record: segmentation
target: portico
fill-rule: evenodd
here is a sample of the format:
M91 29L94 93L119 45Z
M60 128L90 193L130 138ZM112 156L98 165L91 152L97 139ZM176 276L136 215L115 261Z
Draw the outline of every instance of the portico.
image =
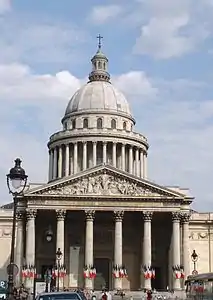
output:
M106 165L101 165L91 170L82 172L78 176L74 175L28 192L25 196L27 203L26 215L23 215L23 222L26 219L26 250L20 248L22 243L18 241L19 254L22 250L26 255L26 262L36 266L37 273L41 273L45 266L54 266L56 249L60 248L63 253L62 263L66 265L67 274L61 285L72 287L84 286L89 289L96 288L106 285L111 289L130 289L137 290L141 288L165 288L169 285L175 289L180 289L182 285L182 279L174 279L174 275L171 271L173 266L182 265L182 258L186 257L187 245L187 218L189 212L186 208L191 200L182 194L167 189L147 181L125 174ZM112 278L113 266L125 267L128 273L128 278ZM97 276L95 280L83 277L84 266L92 266L96 268ZM156 279L143 278L144 266L155 269ZM50 226L53 231L53 240L49 244L45 239L45 232ZM19 219L18 228L19 236L25 236L23 223ZM180 237L180 224L183 220L185 224L181 227L182 233ZM18 254L17 259L17 264L21 264ZM168 255L172 253L170 261Z

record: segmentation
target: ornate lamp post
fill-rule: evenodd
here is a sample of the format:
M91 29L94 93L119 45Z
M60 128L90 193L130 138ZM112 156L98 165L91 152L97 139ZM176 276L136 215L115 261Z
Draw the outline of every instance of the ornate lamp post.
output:
M7 184L9 192L9 193L13 195L13 215L12 234L11 245L10 262L8 274L8 291L7 298L9 299L13 299L14 277L14 256L15 240L16 218L16 213L18 198L18 196L22 195L26 186L28 177L25 173L25 171L21 166L21 161L18 157L15 161L15 165L12 169L11 167L9 174L6 175L7 179Z
M60 249L61 248L58 248L56 253L57 267L57 276L58 274L57 281L57 290L59 293L60 285L60 279L59 275L60 267L60 262L63 254L62 253Z
M196 271L196 263L198 259L198 255L194 249L191 255L191 258L194 265L194 271Z
M51 228L51 227L50 225L46 231L46 239L48 243L52 241L53 237L53 232Z

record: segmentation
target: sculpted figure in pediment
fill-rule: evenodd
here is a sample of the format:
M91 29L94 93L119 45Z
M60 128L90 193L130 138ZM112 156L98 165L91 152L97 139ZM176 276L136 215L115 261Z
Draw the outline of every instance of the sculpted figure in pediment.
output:
M102 175L97 175L93 176L85 177L78 181L73 182L69 185L47 191L46 193L50 194L67 195L83 195L87 194L94 195L127 195L131 196L148 195L157 196L161 194L151 190L151 188L146 187L142 186L135 182L132 182L124 178L120 178L112 175L104 174L100 174Z

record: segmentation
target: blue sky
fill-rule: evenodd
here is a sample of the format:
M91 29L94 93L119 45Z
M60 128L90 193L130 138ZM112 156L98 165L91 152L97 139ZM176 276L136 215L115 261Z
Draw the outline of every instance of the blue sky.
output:
M124 92L129 101L136 119L137 130L148 137L150 145L148 164L148 177L159 184L187 186L195 197L194 208L203 211L212 210L212 196L211 185L213 158L213 96L212 80L213 46L212 34L213 22L213 0L205 0L197 2L195 7L193 0L131 0L95 1L20 0L16 1L0 0L0 100L1 104L0 117L0 125L1 143L0 154L3 159L0 165L0 183L1 187L0 202L5 203L10 200L6 188L5 175L12 164L15 157L20 156L31 181L44 182L47 176L48 154L46 145L50 134L60 129L60 122L69 99L78 87L85 82L90 69L90 59L96 50L97 44L96 36L100 33L104 37L103 49L109 60L109 67L113 83Z

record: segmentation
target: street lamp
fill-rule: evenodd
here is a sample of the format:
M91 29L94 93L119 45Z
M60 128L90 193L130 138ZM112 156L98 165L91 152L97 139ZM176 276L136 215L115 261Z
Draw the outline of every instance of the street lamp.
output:
M7 184L9 192L13 195L13 216L12 233L11 246L10 261L8 273L8 291L7 298L9 299L13 299L14 278L14 256L15 240L16 218L16 213L18 198L18 196L22 195L27 183L27 178L29 177L25 174L25 170L21 167L21 161L18 157L15 161L15 165L14 167L10 169L9 174L6 175L7 179Z
M194 271L196 271L196 263L198 259L198 256L195 250L194 249L191 255L192 262L194 263Z
M52 241L53 236L53 232L51 228L51 227L50 225L46 232L46 239L48 243Z
M60 285L60 280L59 276L60 262L62 257L62 253L60 249L61 248L58 248L56 253L57 267L57 276L58 274L57 283L57 290L59 293Z

